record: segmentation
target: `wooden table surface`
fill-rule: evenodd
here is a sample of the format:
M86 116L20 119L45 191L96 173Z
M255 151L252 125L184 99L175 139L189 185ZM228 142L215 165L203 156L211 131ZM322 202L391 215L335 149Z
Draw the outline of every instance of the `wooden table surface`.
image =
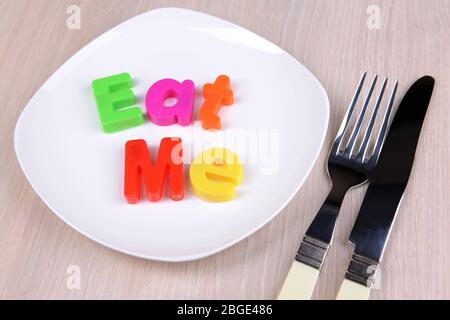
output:
M224 298L271 299L275 297L283 282L301 237L324 199L330 185L324 169L327 152L361 72L386 74L400 82L399 97L418 76L429 74L436 78L436 86L422 132L411 177L385 253L378 289L373 291L371 299L450 299L450 146L450 1L404 0L310 0L306 1L220 0L148 0L69 0L0 0L0 99L1 103L0 140L0 298L63 299L81 298L170 299ZM16 120L30 98L54 71L84 45L112 27L142 12L164 6L186 7L223 18L253 31L285 49L312 71L323 84L329 96L331 107L330 123L325 143L317 163L300 191L279 215L256 233L225 251L197 261L182 263L166 263L141 260L109 249L90 240L73 230L52 213L33 191L20 169L13 150L13 132ZM348 193L342 208L334 242L314 295L315 299L333 299L346 269L352 249L346 240L356 216L365 188L360 188ZM73 30L66 28L67 7L74 4L81 8L81 28ZM371 4L379 6L380 28L369 28L367 22L372 15L366 11ZM73 279L71 266L79 266L80 286L68 286Z

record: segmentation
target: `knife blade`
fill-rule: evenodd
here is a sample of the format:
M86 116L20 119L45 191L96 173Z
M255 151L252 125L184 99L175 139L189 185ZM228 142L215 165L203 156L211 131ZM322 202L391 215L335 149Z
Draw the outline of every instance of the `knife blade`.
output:
M421 129L426 114L433 90L435 81L431 76L424 76L415 82L408 90L400 103L389 130L375 171L369 180L369 184L358 215L350 235L349 240L355 247L353 256L345 277L350 280L370 288L374 285L375 276L378 266L381 261L401 200L408 182Z

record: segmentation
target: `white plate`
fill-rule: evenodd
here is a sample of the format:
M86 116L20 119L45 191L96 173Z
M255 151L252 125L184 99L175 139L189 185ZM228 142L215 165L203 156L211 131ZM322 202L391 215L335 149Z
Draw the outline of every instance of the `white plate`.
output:
M329 104L326 93L321 85L307 69L282 49L249 31L233 24L205 14L177 8L167 8L148 12L128 20L97 38L77 53L53 74L30 101L17 122L15 133L15 150L22 169L31 184L42 199L61 219L86 236L108 247L136 256L155 260L174 261L192 260L210 255L232 245L259 229L281 211L298 190L309 173L322 146L328 122ZM151 148L153 156L164 136L181 136L185 153L190 158L210 146L225 147L236 152L244 163L244 182L238 189L238 198L227 203L209 203L196 197L187 182L185 199L177 202L165 198L156 204L144 201L134 205L128 205L122 195L124 144L129 139L145 139ZM92 79L129 71L135 83L133 89L142 108L145 95L149 86L161 78L188 79L194 80L197 90L195 111L202 102L200 91L204 83L213 81L220 74L230 75L235 95L235 104L220 111L224 131L208 134L196 126L182 127L177 125L160 127L148 121L138 127L112 134L102 132L90 86ZM252 159L248 147L250 143L262 155L266 153L272 156ZM229 133L228 138L236 133L243 146L222 138L224 132ZM256 132L257 142L252 144L250 136ZM203 141L200 148L193 147ZM188 168L186 164L185 175L187 179Z

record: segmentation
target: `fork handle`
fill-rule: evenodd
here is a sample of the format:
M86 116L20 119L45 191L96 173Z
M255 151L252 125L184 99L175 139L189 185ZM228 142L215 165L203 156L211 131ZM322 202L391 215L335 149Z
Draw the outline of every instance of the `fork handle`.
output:
M339 210L347 189L339 188L333 186L322 206L307 231L305 235L289 272L278 297L279 300L291 299L294 300L303 300L310 299L316 284L324 260L327 254L333 233L335 224Z
M334 183L328 195L323 204L317 213L314 219L306 232L306 236L320 241L329 245L331 242L336 222L343 200L348 189L348 186L341 186L343 185L336 186Z
M290 269L280 292L277 299L280 300L310 300L319 275L319 270L297 261L294 261Z

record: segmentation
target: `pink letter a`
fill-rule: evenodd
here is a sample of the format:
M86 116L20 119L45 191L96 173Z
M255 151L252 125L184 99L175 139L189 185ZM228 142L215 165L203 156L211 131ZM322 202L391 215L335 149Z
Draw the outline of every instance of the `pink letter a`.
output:
M152 85L147 93L145 102L147 111L148 118L154 123L161 126L165 126L177 123L183 126L187 126L191 124L192 120L192 116L195 93L195 86L192 80L186 80L181 83L172 79L162 79ZM177 99L176 104L170 107L165 107L164 102L169 98L173 98Z

